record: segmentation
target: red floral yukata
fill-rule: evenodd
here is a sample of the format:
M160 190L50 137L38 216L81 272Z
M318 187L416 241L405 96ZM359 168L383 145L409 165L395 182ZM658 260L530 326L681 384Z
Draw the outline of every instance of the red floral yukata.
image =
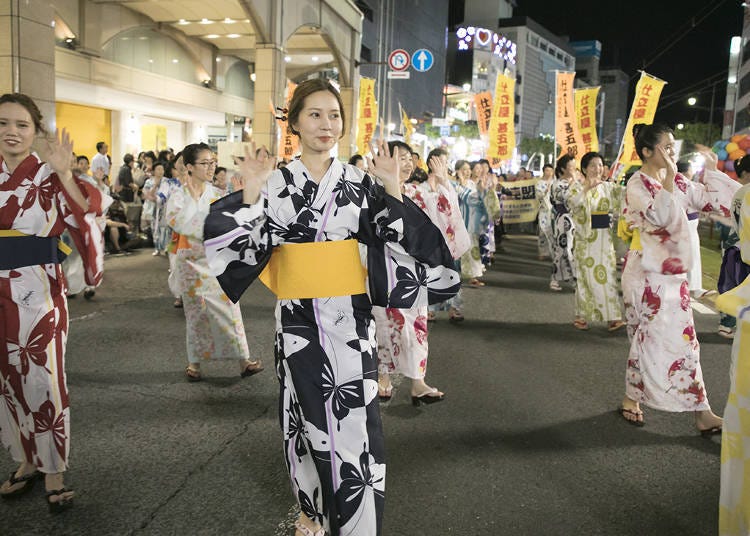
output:
M14 246L10 255L7 241L0 251L0 310L0 439L15 461L31 463L44 473L57 473L66 470L69 450L69 403L65 373L65 352L68 324L65 282L60 261L18 266L22 248ZM93 186L80 180L75 180L90 205L86 213L70 198L50 166L32 154L21 163L11 175L4 160L0 159L0 241L23 240L48 237L54 251L55 239L68 229L84 261L86 282L93 287L101 281L103 269L102 235L95 219L108 199ZM18 238L1 236L9 231L19 232L29 236Z
M630 227L639 229L642 251L630 250L622 278L627 320L633 333L626 371L626 395L631 399L653 408L673 412L710 410L700 364L700 349L695 330L687 277L687 270L691 263L691 255L687 211L713 211L715 207L723 211L728 204L723 200L731 189L723 188L730 179L723 174L714 172L706 176L706 185L693 183L680 174L676 175L673 193L665 191L660 182L638 171L632 176L627 185L625 217Z

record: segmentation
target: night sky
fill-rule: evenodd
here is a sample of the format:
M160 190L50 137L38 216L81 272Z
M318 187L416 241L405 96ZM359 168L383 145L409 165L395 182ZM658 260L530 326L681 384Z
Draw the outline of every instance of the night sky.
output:
M724 105L730 40L732 36L741 35L742 29L743 9L739 0L652 0L648 1L608 0L570 0L566 2L553 2L546 0L518 0L514 14L529 16L556 34L569 36L571 40L599 40L602 44L601 68L618 67L631 76L631 99L640 68L669 82L663 91L656 119L673 125L679 122L708 121L712 90L709 79L720 81L716 88L714 122L721 122ZM690 109L686 102L690 95L698 97L698 105L707 109ZM660 52L665 52L653 61ZM688 86L695 86L692 92Z

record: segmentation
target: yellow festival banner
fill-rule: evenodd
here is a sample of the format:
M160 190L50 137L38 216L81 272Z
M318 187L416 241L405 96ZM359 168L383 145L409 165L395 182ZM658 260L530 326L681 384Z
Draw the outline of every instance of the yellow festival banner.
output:
M516 80L503 74L498 74L495 87L495 96L493 104L489 129L489 144L488 157L493 163L492 167L498 167L501 161L511 159L515 145L514 120L515 108L514 88Z
M479 129L480 135L485 136L488 132L492 114L492 94L488 90L475 95L474 99L476 110L477 123Z
M592 87L576 89L574 93L576 117L577 124L583 145L583 153L599 151L599 143L596 128L596 103L600 87Z
M555 126L556 139L556 143L561 146L561 155L569 154L579 160L582 155L583 144L575 116L574 89L575 72L563 72L557 71L556 76Z
M360 81L359 96L358 117L357 146L360 154L364 155L371 152L370 143L372 139L377 125L378 109L375 97L375 79L361 77Z
M288 162L292 160L299 150L299 140L297 136L292 133L291 127L287 121L277 120L278 127L281 134L281 142L279 146L279 156ZM289 80L287 84L284 107L288 109L289 103L297 84ZM279 117L287 114L276 111L276 115Z
M521 181L503 182L497 183L502 187L511 190L513 194L501 200L502 213L502 217L504 224L534 222L537 216L539 208L539 204L536 195L536 185L539 179L535 178Z
M632 166L640 165L641 161L635 150L632 132L633 125L639 123L652 124L656 111L661 92L666 82L642 71L641 76L636 86L635 95L625 130L616 166L612 166L613 176L618 176Z
M414 131L414 126L411 121L406 112L399 104L399 106L401 109L402 121L402 125L404 140L407 144L411 143L411 137Z

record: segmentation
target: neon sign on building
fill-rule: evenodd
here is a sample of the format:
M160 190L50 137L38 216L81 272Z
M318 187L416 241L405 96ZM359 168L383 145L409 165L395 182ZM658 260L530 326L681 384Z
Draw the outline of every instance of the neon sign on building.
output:
M480 28L471 26L458 28L456 32L458 40L458 51L467 51L473 49L486 49L512 64L516 63L517 46L508 38L488 29Z

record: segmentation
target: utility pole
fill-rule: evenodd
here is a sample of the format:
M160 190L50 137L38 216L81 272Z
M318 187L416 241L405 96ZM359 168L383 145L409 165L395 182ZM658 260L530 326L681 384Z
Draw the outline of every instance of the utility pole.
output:
M709 120L709 128L708 128L706 145L711 147L712 143L711 137L713 124L713 118L715 102L716 87L717 83L714 83L712 87L712 94L710 107Z

